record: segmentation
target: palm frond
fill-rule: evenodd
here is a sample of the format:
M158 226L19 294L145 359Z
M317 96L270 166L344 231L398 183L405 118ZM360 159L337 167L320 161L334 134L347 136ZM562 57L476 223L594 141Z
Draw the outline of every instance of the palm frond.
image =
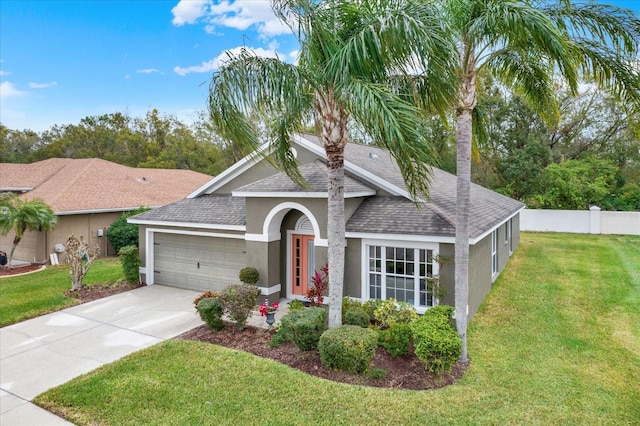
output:
M211 79L209 94L209 112L216 130L221 137L237 145L242 152L247 154L253 151L264 141L259 141L259 133L250 117L271 118L267 125L276 127L266 132L275 139L271 144L272 149L261 151L266 158L273 153L276 161L272 163L289 174L294 180L299 181L300 176L295 163L288 154L282 152L284 141L288 141L300 122L313 110L313 83L304 73L304 69L284 62L276 58L259 57L247 49L243 49L239 55L231 57Z
M534 55L530 52L511 50L509 51L502 51L500 55L495 55L487 65L498 79L508 87L512 88L526 100L549 123L556 123L560 115L558 106L556 102L556 90L552 78L554 74L552 65L543 57Z
M520 50L526 50L543 58L552 58L554 64L572 90L577 90L578 79L577 70L563 31L540 9L531 6L525 2L513 0L493 0L486 2L481 2L484 6L473 24L470 32L479 45L483 46L488 62L492 61L493 56L500 55L503 51Z
M544 2L540 7L543 12L553 19L557 26L565 31L574 39L589 39L603 45L610 45L615 50L621 53L632 54L637 51L640 40L640 19L632 10L611 5L596 3L574 3L566 1L555 3Z
M348 90L351 96L348 103L348 107L355 119L359 122L378 144L388 149L397 162L411 196L416 200L420 197L428 198L429 185L431 178L431 169L429 165L434 163L438 157L432 144L423 137L425 124L421 115L421 111L414 105L401 99L384 85L361 80L352 79Z
M640 77L639 70L634 67L633 61L621 57L614 52L596 41L585 39L575 41L577 42L572 45L576 56L581 58L580 64L583 75L588 78L592 78L599 86L606 88L623 100L629 106L633 106L636 110L640 110Z

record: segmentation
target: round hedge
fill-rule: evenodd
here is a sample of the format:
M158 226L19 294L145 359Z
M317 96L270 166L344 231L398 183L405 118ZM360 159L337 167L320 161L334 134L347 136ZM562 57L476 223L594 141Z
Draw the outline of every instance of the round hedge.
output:
M326 367L340 370L352 373L359 373L367 371L377 348L378 334L375 330L352 325L342 325L325 331L321 336L318 345L321 361Z

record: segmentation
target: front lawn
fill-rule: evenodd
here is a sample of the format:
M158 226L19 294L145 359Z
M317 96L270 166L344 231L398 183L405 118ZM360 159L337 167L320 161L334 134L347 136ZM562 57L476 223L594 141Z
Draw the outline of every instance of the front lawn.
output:
M471 324L469 332L469 352L472 363L464 378L450 387L428 391L400 391L353 386L326 381L256 356L200 342L174 340L141 351L38 396L35 402L53 411L66 414L75 424L135 425L148 424L168 425L307 424L337 425L414 424L636 424L640 414L640 237L545 234L523 234L521 245Z
M49 267L43 271L31 274L0 279L0 327L4 326L68 307L80 302L75 298L64 296L65 292L71 288L68 265L62 265L54 267ZM124 277L122 267L119 259L114 258L110 259L96 259L83 281L83 285L90 286L98 284L111 285Z

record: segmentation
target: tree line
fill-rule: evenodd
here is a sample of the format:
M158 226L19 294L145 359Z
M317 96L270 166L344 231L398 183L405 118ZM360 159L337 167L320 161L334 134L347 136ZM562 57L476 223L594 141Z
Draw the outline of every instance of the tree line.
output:
M99 158L132 167L147 168L187 169L215 176L241 158L237 149L231 144L226 143L217 136L202 112L193 124L187 125L171 115L163 115L154 108L143 117L132 117L127 114L119 112L82 118L78 124L56 125L43 132L10 129L0 123L0 162L11 163L30 163L51 158Z
M557 209L585 209L596 204L604 210L640 211L640 118L609 93L585 82L578 97L572 97L564 88L559 88L558 101L562 109L561 120L551 127L520 97L507 93L493 79L487 78L482 83L477 109L481 110L487 131L486 141L475 145L472 166L472 178L474 182L523 202L530 208ZM78 124L56 125L43 132L10 129L0 123L0 163L29 163L50 158L100 158L132 167L151 168L188 169L215 176L243 157L240 150L217 135L205 113L201 112L194 123L187 125L171 115L164 115L154 109L137 118L119 112L83 118ZM449 172L456 174L455 134L452 120L433 118L426 129L436 148L437 157L431 162ZM376 143L368 140L354 124L352 130L354 143Z

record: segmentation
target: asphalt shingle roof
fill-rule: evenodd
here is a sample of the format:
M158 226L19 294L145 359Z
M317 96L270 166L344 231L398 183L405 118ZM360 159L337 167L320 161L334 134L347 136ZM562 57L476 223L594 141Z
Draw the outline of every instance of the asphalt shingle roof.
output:
M447 236L455 236L456 196L456 176L433 167L433 177L430 188L429 200L416 206L413 201L403 196L371 196L365 199L347 222L346 231L351 232ZM246 225L245 198L225 195L203 195L196 198L182 200L170 205L136 216L136 219L156 221L229 225ZM470 238L477 238L492 229L524 207L522 203L475 184L471 184ZM345 150L345 161L362 169L395 186L402 191L406 191L406 186L396 162L386 150L372 146L348 144ZM295 184L283 172L238 188L235 192L301 192L306 191ZM301 166L300 171L310 184L311 191L326 193L327 189L326 165L323 161L318 160ZM345 193L377 190L376 181L362 182L351 173L348 164L345 173ZM302 135L307 140L320 146L320 140L316 136Z
M34 188L19 196L26 199L40 198L56 212L103 210L115 210L147 206L152 207L165 205L183 198L211 180L211 176L190 170L133 168L97 158L83 159L54 158L29 164L20 164L4 163L0 164L0 191L18 187Z
M420 204L425 208L420 210L409 200L403 197L374 197L381 200L369 199L363 202L347 223L347 230L353 232L386 233L401 233L393 230L405 229L402 233L412 233L420 235L455 235L456 199L456 176L434 167L428 202ZM522 203L476 184L472 183L470 191L471 200L469 229L471 238L478 237L494 227L524 207ZM405 191L408 190L395 160L388 151L374 146L354 144L347 144L345 151L345 160L371 173ZM320 138L304 134L304 138L320 146Z
M157 208L135 216L133 217L137 220L190 223L199 224L228 225L237 225L241 226L245 225L246 219L245 199L241 197L233 197L230 195L203 195L196 198L187 198L168 205Z
M280 173L241 187L236 190L238 192L289 192L293 193L300 192L313 192L326 193L328 180L327 175L327 166L323 161L318 160L302 165L298 169L309 185L309 188L305 189L295 183L284 173ZM372 191L372 188L353 178L345 175L344 188L345 194Z

